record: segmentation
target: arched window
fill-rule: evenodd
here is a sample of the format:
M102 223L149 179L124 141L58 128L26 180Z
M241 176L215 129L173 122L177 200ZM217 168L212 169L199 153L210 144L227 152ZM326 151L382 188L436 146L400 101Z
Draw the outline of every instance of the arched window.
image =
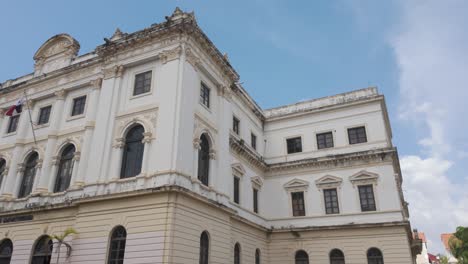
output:
M0 158L0 188L2 183L2 182L5 175L3 174L5 174L6 166L6 162L5 160ZM0 263L1 264L1 261Z
M63 151L60 157L60 161L58 169L58 171L55 183L54 192L60 192L64 191L69 188L71 178L72 176L73 166L74 162L73 159L75 152L75 146L71 144L70 143Z
M367 256L368 264L384 264L382 252L377 248L370 248L367 253Z
M18 199L26 196L30 194L32 190L34 179L36 172L36 167L38 160L38 156L37 152L32 152L27 159L25 164L24 171L18 195Z
M199 263L202 264L208 264L209 262L209 237L207 232L205 231L201 234L200 241L200 250Z
M4 239L0 244L0 264L8 264L10 263L13 250L13 245L11 240L9 239Z
M111 235L110 245L109 249L109 253L108 264L123 264L124 262L124 258L126 239L127 234L125 228L121 226L115 227Z
M261 262L261 254L260 249L256 249L255 254L255 264L260 264Z
M32 258L31 264L50 264L51 260L51 257L53 249L53 243L51 239L47 236L43 236L39 238L39 239L36 243L33 253Z
M210 145L207 136L203 133L200 138L200 147L198 155L198 178L204 185L208 185L209 183L209 165L210 161L209 159Z
M234 249L234 264L240 264L241 262L241 251L240 244L238 243L236 243Z
M338 249L333 249L330 253L329 255L330 259L330 264L345 264L345 260L344 255L342 251Z
M137 125L130 129L125 138L125 144L123 152L122 164L121 171L121 178L127 178L132 177L137 175L141 172L143 156L144 148L144 144L142 141L144 137L144 129L141 125Z
M309 258L307 253L303 250L300 250L296 252L295 257L295 264L309 264Z

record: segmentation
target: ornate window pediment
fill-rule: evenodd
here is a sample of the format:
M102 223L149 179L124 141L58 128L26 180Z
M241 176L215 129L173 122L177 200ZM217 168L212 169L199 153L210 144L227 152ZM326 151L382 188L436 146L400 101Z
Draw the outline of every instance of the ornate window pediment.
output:
M60 34L54 36L45 42L38 50L34 56L35 64L35 74L36 76L41 74L50 72L70 65L73 59L77 56L80 46L78 42L68 34Z
M231 165L233 174L235 176L242 177L246 172L245 168L241 165L243 164L237 163L235 163Z
M349 178L353 185L360 185L364 184L377 183L379 176L378 174L363 170L356 173Z
M284 184L284 188L288 190L289 191L298 191L307 189L309 185L309 182L299 179L294 179Z
M263 186L263 182L262 178L258 176L255 176L251 178L251 181L253 186L258 189L262 187Z
M322 177L315 181L316 184L319 189L327 188L331 188L338 187L342 184L342 178L331 175L326 175Z

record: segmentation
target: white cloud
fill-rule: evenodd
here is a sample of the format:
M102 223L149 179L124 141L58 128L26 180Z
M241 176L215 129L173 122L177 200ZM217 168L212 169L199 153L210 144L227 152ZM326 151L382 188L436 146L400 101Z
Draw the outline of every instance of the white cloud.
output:
M401 12L396 19L399 23L390 42L394 50L400 73L400 117L408 121L407 125L423 123L423 128L412 126L420 136L419 142L420 148L416 155L404 156L401 160L406 198L409 202L412 226L417 227L428 235L431 245L429 251L444 252L440 240L440 233L453 231L457 225L468 225L468 194L465 190L468 186L467 178L463 175L453 174L452 166L467 168L466 164L460 164L460 159L466 151L460 143L468 141L468 109L465 104L468 97L468 22L468 2L460 0L442 1L435 0L423 1L400 1Z

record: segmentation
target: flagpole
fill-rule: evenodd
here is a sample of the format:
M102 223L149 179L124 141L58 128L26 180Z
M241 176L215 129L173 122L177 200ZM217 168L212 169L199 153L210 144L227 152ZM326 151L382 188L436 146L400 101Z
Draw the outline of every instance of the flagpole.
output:
M32 131L34 142L37 147L37 144L35 132L32 119L31 115L31 111L29 105L29 101L27 97L26 89L24 90L24 94L26 101L26 105L28 110L30 123Z

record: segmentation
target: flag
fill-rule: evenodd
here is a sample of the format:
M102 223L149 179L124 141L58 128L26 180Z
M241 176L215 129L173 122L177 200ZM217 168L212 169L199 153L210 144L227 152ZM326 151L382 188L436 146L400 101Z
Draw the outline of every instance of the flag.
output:
M15 105L11 106L6 113L7 116L13 116L13 115L21 113L22 109L22 106L25 100L23 99L25 98L22 98L18 100Z

